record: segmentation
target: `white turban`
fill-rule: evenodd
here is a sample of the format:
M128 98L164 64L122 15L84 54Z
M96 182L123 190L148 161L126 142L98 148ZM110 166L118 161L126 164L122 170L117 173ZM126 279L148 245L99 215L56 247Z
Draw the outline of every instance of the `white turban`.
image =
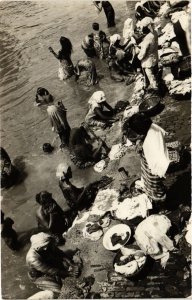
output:
M96 93L95 91L89 100L88 102L89 104L98 103L96 104L106 101L106 99L105 95L103 91L96 91Z
M145 27L150 26L148 25L153 24L153 19L149 17L146 17L140 21L140 28L143 29Z
M51 235L47 234L43 232L40 232L40 233L33 235L32 235L30 239L31 243L31 247L36 250L37 250L49 244L49 243L51 239Z
M121 40L121 36L119 34L115 34L110 37L110 41L111 45L117 43L115 42L119 40L120 41Z
M64 174L66 174L69 167L70 166L66 163L60 163L57 168L56 173L56 177L60 179L62 177L63 177Z

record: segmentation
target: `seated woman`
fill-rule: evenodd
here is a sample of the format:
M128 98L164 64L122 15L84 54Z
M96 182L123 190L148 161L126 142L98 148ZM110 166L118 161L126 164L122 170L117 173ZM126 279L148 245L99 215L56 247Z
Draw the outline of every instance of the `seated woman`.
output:
M88 102L89 106L88 112L85 118L85 123L88 125L94 126L98 126L104 128L111 125L116 119L114 117L114 111L112 107L106 102L106 98L104 92L102 91L96 91L98 92L94 92ZM107 110L104 109L106 108Z
M94 200L98 191L102 188L106 186L107 184L111 183L112 179L109 177L103 177L98 181L92 183L84 187L79 188L73 185L70 181L72 177L72 173L70 165L64 164L63 163L58 166L57 170L56 175L59 180L59 186L68 205L71 209L80 210L84 209L88 209Z
M36 94L36 98L35 101L37 106L43 105L44 104L48 104L53 102L53 96L49 93L47 89L39 87L37 90Z
M70 133L71 128L70 127L67 120L67 110L64 106L62 102L63 101L59 102L58 101L58 105L52 105L48 106L47 111L48 115L49 115L52 127L52 131L55 131L59 135L61 142L61 143L60 147L62 148L66 146L68 146Z
M31 236L31 246L26 256L26 262L29 268L28 275L29 279L41 290L50 290L54 292L59 293L62 286L62 282L67 276L72 277L77 277L80 275L80 271L82 267L82 261L77 252L72 259L68 257L66 253L65 253L56 246L56 241L51 235L41 232L37 234Z
M117 50L114 56L110 58L109 65L110 75L112 79L118 82L120 82L125 81L127 85L133 82L135 78L135 76L133 73L134 70L128 60L129 58L129 56L122 50Z
M103 144L104 143L100 142L95 149L93 146L93 141L83 126L82 126L78 128L73 128L71 131L69 143L70 154L72 161L82 165L88 166L94 164L100 160L102 156Z
M19 249L19 245L17 233L16 232L12 227L14 223L14 222L10 217L4 218L4 214L1 210L1 236L2 238L5 242L8 247L12 250L17 250Z
M9 156L3 147L0 147L0 159L1 165L0 172L1 188L7 188L13 185L16 178L16 170L14 166L12 165L11 160Z
M87 56L87 57L92 58L96 56L96 52L94 46L94 41L93 37L94 38L93 34L90 34L86 36L82 42L81 46Z
M95 52L96 52L96 56L101 59L105 59L108 55L109 50L109 46L110 42L108 40L106 35L104 31L99 30L99 25L98 23L94 23L93 22L92 27L94 31L93 36Z
M71 227L72 223L77 215L77 213L78 212L69 210L64 212L54 199L52 198L52 194L46 191L42 191L36 195L36 201L40 206L36 213L37 222L39 227L49 231L49 232L57 237L59 241L62 241L62 234L68 230Z
M79 83L88 86L88 87L94 85L98 83L98 79L95 65L91 60L87 59L82 59L78 61L75 67L76 82L77 80L78 82Z
M68 38L64 37L61 37L60 39L61 49L57 55L52 48L53 47L49 47L49 51L60 61L58 73L58 76L60 80L65 80L71 77L74 73L74 69L73 64L71 60L72 46L71 42Z

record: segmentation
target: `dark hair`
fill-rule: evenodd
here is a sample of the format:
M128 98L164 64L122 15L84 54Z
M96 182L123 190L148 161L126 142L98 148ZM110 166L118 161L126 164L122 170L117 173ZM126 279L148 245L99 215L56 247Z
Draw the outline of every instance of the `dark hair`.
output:
M40 87L38 88L37 89L37 94L41 96L48 95L49 95L49 93L47 89Z
M46 191L41 191L40 193L36 194L36 202L40 204L41 205L42 205L48 202L52 201L52 194Z
M129 122L129 127L138 134L141 135L146 135L152 123L151 119L144 114L142 113L137 113L130 117Z
M99 24L97 23L93 23L92 25L92 29L96 31L99 31Z
M67 57L67 56L70 57L72 52L72 45L71 41L67 38L62 36L60 39L60 45L61 43L62 50L61 50L63 55Z
M142 31L144 34L148 34L150 31L151 30L147 27L143 27Z

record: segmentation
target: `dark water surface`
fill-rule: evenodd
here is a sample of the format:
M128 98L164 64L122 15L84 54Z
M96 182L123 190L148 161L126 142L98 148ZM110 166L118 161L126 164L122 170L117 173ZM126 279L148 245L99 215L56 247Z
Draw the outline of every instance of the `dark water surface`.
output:
M37 207L35 203L35 194L46 189L53 193L55 199L63 206L63 200L55 174L56 165L64 160L68 160L67 153L58 150L59 141L55 141L56 149L53 155L47 156L42 153L41 145L45 142L52 142L55 136L51 131L51 126L47 117L46 108L38 108L34 106L35 95L37 87L46 87L57 101L62 99L68 110L68 119L71 127L78 126L85 116L87 109L87 102L91 94L96 90L103 89L110 103L122 99L128 99L129 87L111 81L106 64L97 60L96 64L98 73L105 76L97 86L89 88L78 86L72 79L67 82L59 81L57 76L58 62L48 51L48 47L52 46L55 51L59 50L59 36L65 36L71 39L74 48L72 59L75 64L78 59L83 58L84 54L80 47L83 37L92 31L91 24L95 21L100 23L100 27L108 34L122 33L124 20L133 13L134 2L130 2L130 11L126 11L125 1L111 1L116 12L117 26L109 31L106 27L106 19L103 12L98 16L91 1L84 1L59 0L55 1L0 1L0 33L1 37L0 52L0 67L1 85L0 89L1 101L1 144L8 152L13 161L24 174L23 182L3 192L2 208L5 214L13 218L17 232L28 232L31 236L31 229L36 228L35 211ZM7 299L24 299L36 292L34 285L30 283L27 277L27 268L25 262L25 258L29 245L28 243L20 253L14 255L2 242L2 298ZM92 174L92 168L81 172L73 167L75 181L80 185L97 176Z

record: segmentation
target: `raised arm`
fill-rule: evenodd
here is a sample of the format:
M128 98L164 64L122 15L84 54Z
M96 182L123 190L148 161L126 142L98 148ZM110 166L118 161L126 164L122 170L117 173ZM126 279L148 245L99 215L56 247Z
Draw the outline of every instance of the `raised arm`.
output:
M51 53L58 59L59 59L59 54L55 54L57 53L53 51L55 50L52 49L52 47L50 47L48 48Z

